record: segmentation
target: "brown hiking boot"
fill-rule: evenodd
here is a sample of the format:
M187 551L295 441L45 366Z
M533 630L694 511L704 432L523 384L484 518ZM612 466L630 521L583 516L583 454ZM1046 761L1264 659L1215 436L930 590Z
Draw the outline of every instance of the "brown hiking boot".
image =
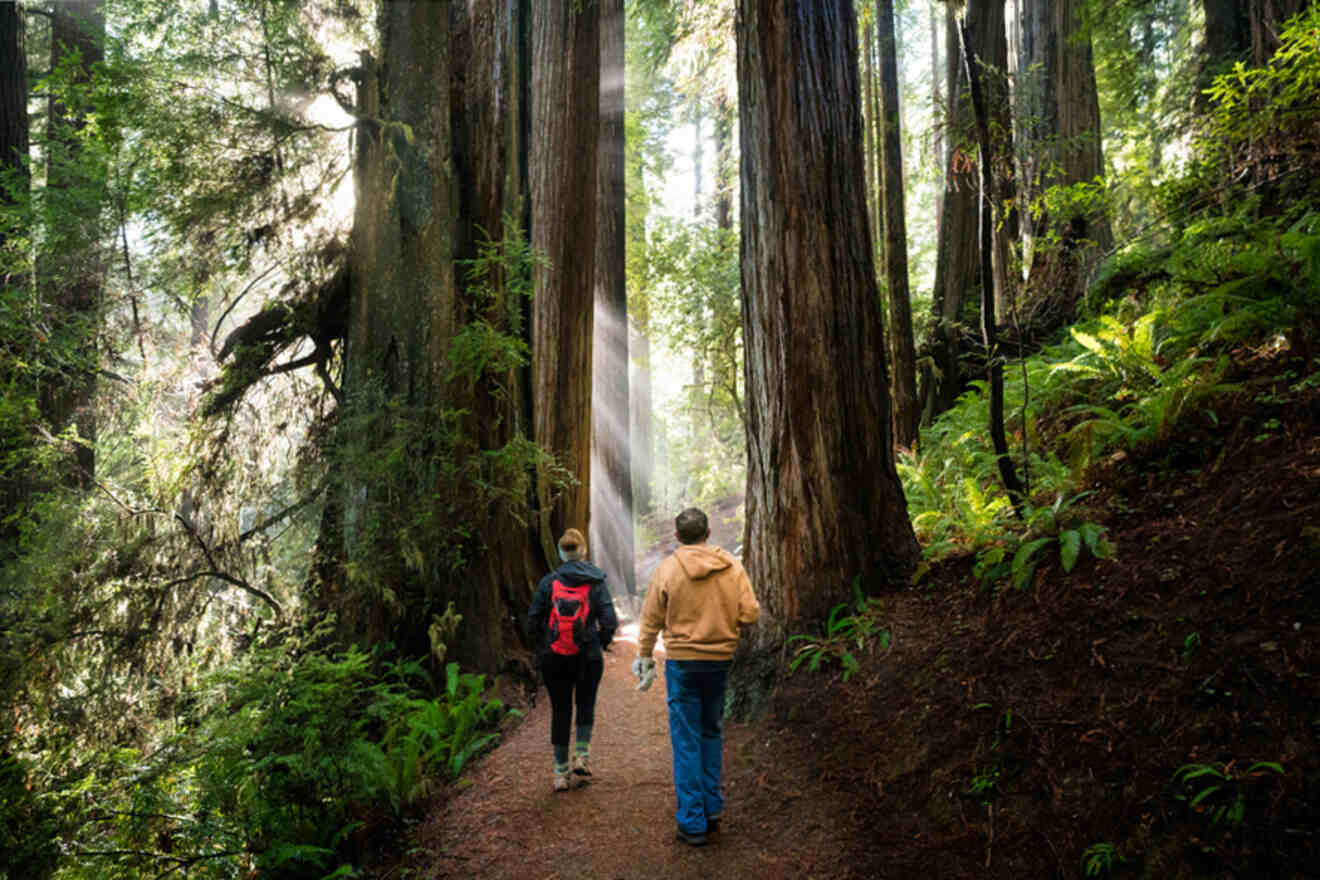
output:
M588 765L588 755L581 753L575 753L572 759L572 773L576 775L589 777L593 775Z
M554 775L553 786L553 791L557 793L570 790L570 778L568 774L556 772Z

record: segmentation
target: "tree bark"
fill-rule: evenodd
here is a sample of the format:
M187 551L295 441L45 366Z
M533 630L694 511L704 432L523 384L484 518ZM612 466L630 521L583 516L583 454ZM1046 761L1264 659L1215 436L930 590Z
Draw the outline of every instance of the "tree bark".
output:
M548 558L555 558L553 546L566 527L584 528L590 520L590 467L594 265L597 218L596 202L599 125L599 5L577 0L539 0L534 5L532 28L532 122L530 172L533 248L549 262L536 270L533 309L534 436L578 482L556 500L551 497L547 473L538 476L538 493L541 510L541 540Z
M425 514L428 496L440 490L438 483L408 470L415 457L431 452L415 444L414 437L441 431L437 409L444 405L445 356L456 325L457 308L452 231L458 202L452 164L450 116L450 4L386 0L377 14L382 64L367 58L360 84L356 207L350 253L350 313L345 353L344 408L340 418L342 491L332 525L342 532L344 567L322 588L342 591L322 598L338 612L341 640L374 643L392 639L405 654L430 653L425 634L430 615L443 611L444 581L434 540L424 540L410 562L405 557L405 535Z
M598 173L599 225L596 244L592 414L591 528L587 536L594 560L605 570L615 594L636 595L631 464L628 320L625 266L626 230L624 61L625 57L625 21L623 0L601 0L601 36L600 153Z
M876 11L879 40L879 108L883 209L879 212L883 229L885 265L889 319L888 336L893 367L891 390L893 406L894 441L900 447L911 447L917 440L921 414L916 392L916 361L908 269L903 162L899 110L899 90L893 0L877 0Z
M734 688L743 709L754 711L788 635L826 616L833 604L850 600L855 579L867 593L905 581L919 556L893 459L884 340L867 219L855 17L851 0L739 0L737 7L738 65L742 158L742 302L744 315L748 464L746 565L763 604L763 620L745 639Z
M96 339L99 331L103 267L100 215L105 181L103 165L83 150L80 135L87 122L83 106L68 106L53 92L48 105L47 177L50 210L47 220L47 247L41 257L40 276L50 323L58 329L59 343L73 352L74 365L56 369L41 394L41 411L55 434L75 425L80 438L67 477L67 484L89 489L94 481L96 425L95 414ZM59 0L52 6L51 67L76 62L71 81L75 88L89 82L93 66L104 61L105 16L100 0Z
M529 173L531 0L484 0L455 5L453 34L454 128L455 165L460 197L455 257L462 263L476 258L483 233L491 239L527 238L529 217ZM531 666L534 645L514 622L523 620L535 586L549 564L532 529L506 509L499 509L483 531L484 553L473 564L468 587L458 591L464 622L454 641L459 657L490 671L499 663L516 657ZM482 450L499 450L532 436L531 369L509 369L493 386L478 389L474 399L459 396L471 412L462 431L477 438ZM510 288L507 265L502 284L493 285L494 298L486 302L460 271L460 300L464 310L510 336L531 341L531 303Z

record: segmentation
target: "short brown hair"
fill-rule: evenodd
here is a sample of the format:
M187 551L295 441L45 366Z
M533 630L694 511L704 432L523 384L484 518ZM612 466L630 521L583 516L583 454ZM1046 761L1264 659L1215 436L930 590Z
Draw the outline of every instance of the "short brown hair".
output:
M675 519L676 534L680 542L684 544L694 544L702 541L708 536L709 530L707 517L705 513L698 508L692 507L681 512Z
M575 528L568 528L559 539L558 547L566 554L575 559L585 559L587 555L587 546L586 541L581 532Z

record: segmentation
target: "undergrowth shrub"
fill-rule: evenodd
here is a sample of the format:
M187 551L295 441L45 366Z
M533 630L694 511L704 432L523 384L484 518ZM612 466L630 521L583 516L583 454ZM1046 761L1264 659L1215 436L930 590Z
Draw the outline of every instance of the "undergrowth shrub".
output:
M1189 810L1212 826L1220 825L1235 829L1248 820L1249 805L1254 803L1258 811L1267 811L1271 805L1270 792L1276 789L1286 772L1280 763L1270 761L1234 762L1192 763L1181 766L1172 776L1177 789L1176 799L1185 803Z
M89 818L62 878L129 878L164 873L182 859L194 864L189 876L232 877L255 870L263 877L295 879L353 875L369 848L389 839L438 783L457 778L469 761L496 740L502 720L516 714L491 695L485 676L460 673L457 664L448 664L438 689L420 661L394 661L354 648L332 655L283 640L257 648L204 685L180 730L153 750L109 749L84 766L81 783L64 789L68 805Z
M854 652L862 649L869 640L878 639L882 648L888 648L891 637L890 631L881 626L884 604L881 598L863 596L859 576L853 582L854 600L852 613L844 614L849 603L840 603L833 607L820 634L799 634L791 636L786 643L797 646L789 668L792 673L805 664L808 670L814 672L824 664L838 664L842 670L842 679L846 682L861 668Z

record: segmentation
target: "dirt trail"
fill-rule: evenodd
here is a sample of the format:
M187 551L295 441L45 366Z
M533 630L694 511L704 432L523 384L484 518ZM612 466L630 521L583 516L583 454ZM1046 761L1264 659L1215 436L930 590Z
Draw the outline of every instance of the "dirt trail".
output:
M550 707L543 688L534 710L467 774L470 783L450 796L417 834L418 849L408 860L426 878L479 878L485 880L653 880L658 877L776 880L780 878L847 878L848 836L856 825L845 816L848 807L825 780L788 775L771 758L778 736L771 730L753 725L727 724L724 750L726 819L706 847L694 848L675 840L674 802L663 674L647 694L636 691L630 669L636 651L635 627L625 627L607 656L598 702L591 754L593 778L567 793L551 792Z

